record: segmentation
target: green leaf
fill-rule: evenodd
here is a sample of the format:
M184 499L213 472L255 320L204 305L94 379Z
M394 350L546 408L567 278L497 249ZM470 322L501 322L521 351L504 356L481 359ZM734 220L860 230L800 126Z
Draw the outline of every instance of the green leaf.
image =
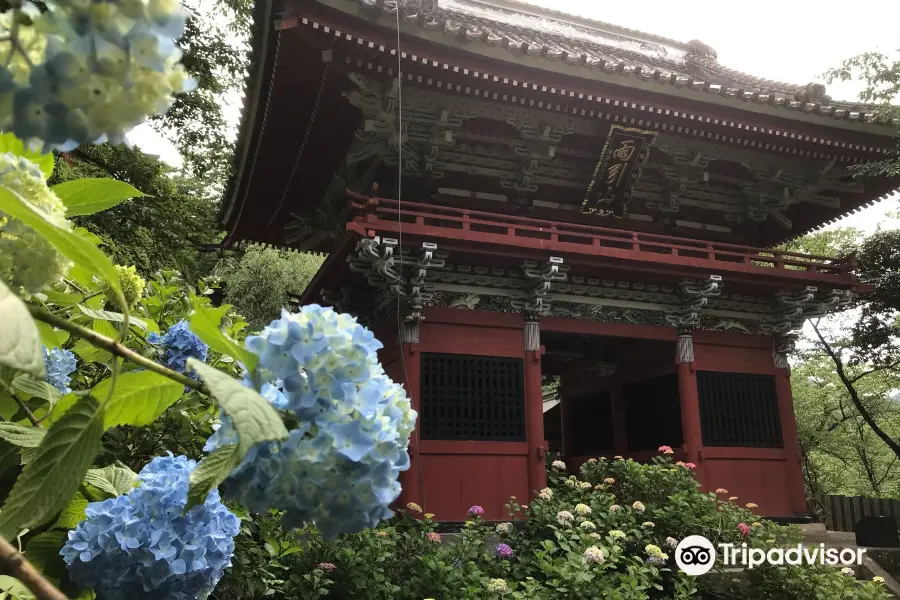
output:
M31 448L37 448L41 443L45 436L47 431L41 428L33 426L26 426L8 422L0 422L0 438L18 447Z
M112 378L105 379L95 386L91 392L94 397L104 399L114 390L105 407L104 429L120 425L145 426L150 425L167 409L179 399L184 392L184 385L162 375L149 371L133 371L119 374L114 389Z
M65 565L59 553L67 539L67 533L60 531L49 531L40 534L30 539L25 547L24 556L28 560L43 573L55 576L62 576L65 571Z
M4 441L0 443L0 474L4 473L9 469L20 464L19 448Z
M186 508L190 508L205 502L209 492L218 487L240 463L240 453L238 444L233 444L218 448L203 458L192 472L190 476L190 483Z
M44 366L44 358L40 335L34 321L25 305L4 283L0 281L0 336L0 365L6 365L33 375L38 378L43 379L45 375ZM3 188L0 189L1 198Z
M51 176L55 167L54 158L52 153L43 154L26 149L24 142L11 133L5 133L0 136L0 154L5 153L10 153L27 159L36 164L40 169L46 180Z
M106 364L111 360L112 354L91 344L85 340L78 340L71 350L86 363L101 363Z
M116 497L133 489L138 480L136 474L128 468L114 465L110 465L101 469L89 469L85 475L83 483L91 486L110 495L112 497Z
M119 284L118 275L111 260L101 251L88 241L71 231L59 227L47 220L40 210L36 209L28 202L5 187L0 186L0 210L9 216L18 219L47 240L74 263L96 275L107 282L120 306L127 306Z
M27 587L18 580L10 576L2 575L0 578L0 588L3 592L0 596L0 600L12 599L17 600L35 600L35 596L27 589Z
M81 294L75 294L58 292L54 290L46 290L42 292L45 295L48 302L67 307L77 304L83 300L84 296Z
M102 448L101 439L103 432L103 409L93 397L86 397L74 405L48 430L33 459L23 469L0 512L0 534L9 539L15 538L22 529L36 527L47 522L64 507L77 490L93 460Z
M101 238L87 229L83 227L75 227L73 231L77 235L83 238L95 246L100 246L103 242L102 238Z
M59 420L77 401L80 396L75 393L71 392L61 397L53 407L47 418L47 424L51 425Z
M221 321L231 307L226 305L218 308L213 308L201 306L195 295L191 294L191 302L195 310L194 314L190 318L190 330L213 350L227 356L232 356L244 364L248 371L252 372L255 368L258 361L258 356L248 351L224 333L221 328Z
M66 218L88 215L108 209L130 198L146 196L130 184L110 178L80 178L53 186L52 191L63 201L67 209Z
M241 459L251 447L262 442L285 440L289 434L279 414L269 402L254 390L243 385L226 374L198 360L190 358L187 364L188 368L194 370L205 383L210 393L218 402L223 411L231 418L239 437L239 452Z
M13 387L33 397L36 397L54 403L60 398L61 394L55 387L43 380L37 380L29 375L23 373L17 376L12 383Z
M54 329L52 326L40 321L34 321L39 332L42 343L49 349L56 347L62 347L65 342L69 339L70 335L68 332Z
M26 465L33 460L37 453L37 448L27 448L23 447L19 449L19 461L21 465Z
M53 527L57 529L74 529L85 517L85 510L89 502L81 493L77 493L63 509Z
M122 313L103 310L97 310L89 308L79 303L77 306L82 313L94 319L115 322L124 323L125 317ZM146 333L148 332L148 324L142 320L134 317L129 316L129 325L134 325L140 328Z

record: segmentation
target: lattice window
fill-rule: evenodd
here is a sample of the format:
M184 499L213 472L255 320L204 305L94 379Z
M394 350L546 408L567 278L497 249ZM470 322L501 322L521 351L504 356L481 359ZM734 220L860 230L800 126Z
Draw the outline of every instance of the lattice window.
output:
M420 402L421 410L421 439L443 440L526 441L523 361L519 359L448 354L422 353L421 358Z
M709 446L770 447L783 447L783 441L774 376L712 372L698 372L697 377L703 444Z

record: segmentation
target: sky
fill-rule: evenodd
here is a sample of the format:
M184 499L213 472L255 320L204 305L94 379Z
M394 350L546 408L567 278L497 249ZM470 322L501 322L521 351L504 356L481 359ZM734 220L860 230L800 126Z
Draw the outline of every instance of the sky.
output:
M716 50L720 64L754 75L784 82L801 84L821 80L822 73L849 57L870 50L894 51L900 47L900 0L869 0L864 9L852 10L852 4L793 0L753 0L749 2L714 0L643 0L639 2L599 0L532 0L528 3L683 41L698 39ZM146 124L131 131L129 139L142 149L176 166L180 164L178 152L171 144ZM885 220L885 211L897 209L898 201L896 197L843 220L840 224L872 231ZM835 99L856 101L860 86L856 82L828 84L828 93ZM237 112L229 111L237 119Z

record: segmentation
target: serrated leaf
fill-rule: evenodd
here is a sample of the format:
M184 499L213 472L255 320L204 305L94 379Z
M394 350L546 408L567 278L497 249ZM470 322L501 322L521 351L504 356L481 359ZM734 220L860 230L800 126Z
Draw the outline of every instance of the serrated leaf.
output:
M221 324L223 318L231 307L227 305L217 308L204 307L199 304L195 295L191 294L190 298L195 311L190 318L190 330L213 350L221 354L233 357L243 363L247 370L252 372L256 367L258 360L258 356L248 351L222 331Z
M108 209L128 199L146 196L130 184L110 178L81 178L58 184L52 187L52 191L62 200L67 209L66 218L88 215Z
M43 525L62 509L77 490L93 460L100 451L103 431L103 409L93 397L86 397L72 406L58 421L49 428L34 457L23 469L0 512L0 534L9 539L15 538L22 529Z
M111 260L101 251L88 241L69 230L59 227L47 219L42 212L17 194L4 187L0 187L0 210L9 216L18 219L52 244L59 251L77 265L106 281L120 306L127 306L118 279L118 274Z
M37 447L31 448L23 447L19 449L19 461L21 465L26 465L31 462L32 462L37 453Z
M89 469L85 475L83 483L93 487L107 494L112 497L116 497L133 489L137 480L137 476L134 472L127 468L113 465L99 469Z
M94 319L105 321L124 323L126 317L122 313L103 310L97 310L86 307L82 304L78 304L77 307L82 313ZM144 320L129 316L129 325L134 325L140 328L146 333L148 332L148 325Z
M154 422L166 409L177 401L184 392L184 385L162 375L149 371L132 371L119 374L114 387L112 378L106 378L93 388L92 395L97 398L106 399L111 389L114 393L106 403L104 429L120 425L147 426Z
M86 363L101 363L106 364L111 360L112 354L91 344L85 340L78 340L71 350Z
M0 313L3 317L0 321L0 365L5 365L30 374L42 380L45 376L43 351L39 332L25 304L0 280Z
M231 418L239 437L239 451L241 460L251 446L268 441L278 441L286 439L289 434L279 414L269 402L254 390L243 385L226 374L198 360L190 358L187 364L188 368L194 370L206 384L210 393L218 402L223 411Z
M40 321L34 321L40 335L40 338L44 346L51 349L55 347L62 347L71 335L65 331L55 329L51 326Z
M26 426L8 422L0 422L0 438L18 447L29 448L36 448L40 445L46 434L47 430L33 426Z
M43 380L37 380L27 374L20 374L12 382L13 387L33 397L36 397L54 403L60 398L61 394L55 387Z
M45 179L50 178L55 167L54 157L52 153L45 154L27 149L23 141L19 139L12 133L0 134L0 154L9 153L22 157L36 164L40 169Z
M24 553L25 558L30 562L43 574L59 577L65 573L65 564L59 553L67 539L67 533L60 531L49 531L40 534L28 540Z
M210 491L218 487L240 463L240 452L237 443L218 448L202 459L191 473L186 509L204 503Z
M74 529L85 517L85 511L89 502L81 493L77 493L68 503L63 509L53 527L57 529Z

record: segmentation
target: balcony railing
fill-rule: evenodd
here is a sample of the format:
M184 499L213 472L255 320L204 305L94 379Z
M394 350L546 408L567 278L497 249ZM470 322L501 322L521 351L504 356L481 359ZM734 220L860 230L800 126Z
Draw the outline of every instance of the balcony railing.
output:
M450 239L460 242L498 244L631 260L637 260L692 267L704 267L734 271L777 274L784 277L843 283L851 283L855 280L852 274L855 263L852 259L842 259L663 235L560 222L451 207L379 198L367 198L353 195L354 221L347 227L359 226L382 233L394 233Z

